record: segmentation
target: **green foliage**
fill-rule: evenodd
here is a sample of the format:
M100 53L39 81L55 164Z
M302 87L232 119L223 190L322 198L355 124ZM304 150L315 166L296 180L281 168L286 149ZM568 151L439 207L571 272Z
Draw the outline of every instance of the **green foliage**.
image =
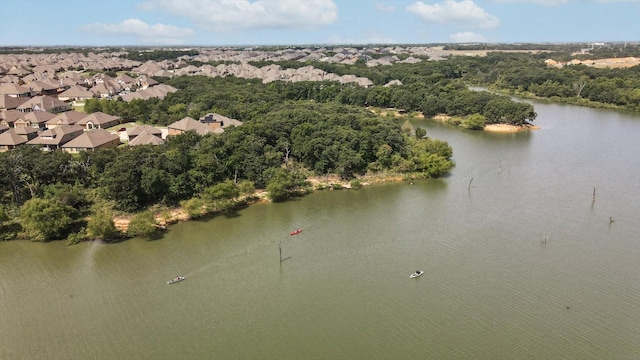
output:
M362 185L359 180L355 179L350 182L350 187L353 189L358 189L362 187Z
M205 194L210 198L215 200L220 199L235 199L240 195L240 191L238 187L230 180L225 181L217 184L210 187L206 189Z
M27 236L33 241L47 241L55 239L60 239L64 233L71 225L76 212L72 207L65 205L56 199L52 199L32 198L24 203L20 209L20 220Z
M66 244L69 245L73 245L81 242L86 241L90 238L89 237L86 232L86 228L82 228L77 232L73 232L68 235L66 240Z
M269 199L274 202L279 202L283 201L287 199L291 196L291 191L295 187L294 178L292 174L287 170L283 168L278 168L273 170L269 180L267 184L266 189Z
M474 114L470 115L463 121L462 126L468 129L475 130L480 130L484 129L486 121L486 119L483 115L479 114Z
M129 223L127 230L127 235L134 237L139 237L148 238L153 237L156 233L158 229L157 225L155 221L154 216L152 211L147 210L139 213L134 216Z
M207 203L204 199L196 197L187 200L181 201L180 204L182 208L190 218L196 218L200 217L204 215L208 212Z
M0 224L4 223L4 222L9 220L9 217L5 209L5 207L0 204Z
M113 212L107 209L102 208L94 211L93 215L88 220L86 231L86 236L90 239L108 241L120 237L120 233L116 228L113 219Z

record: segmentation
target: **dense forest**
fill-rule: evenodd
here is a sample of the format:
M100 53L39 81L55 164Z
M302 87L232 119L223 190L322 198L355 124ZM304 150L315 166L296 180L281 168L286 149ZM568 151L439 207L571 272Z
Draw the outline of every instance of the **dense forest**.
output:
M78 157L61 152L42 153L37 148L25 146L0 154L0 189L2 193L2 234L5 239L24 238L43 241L66 238L69 242L97 238L118 238L112 219L117 212L137 213L127 235L149 235L156 230L148 209L159 206L167 207L181 205L192 217L215 211L228 210L242 198L252 194L255 188L265 189L272 201L281 201L311 189L306 178L334 174L348 181L366 173L384 171L420 177L437 177L453 167L451 147L444 142L426 137L425 131L375 115L370 111L352 106L337 104L323 104L310 101L288 101L270 107L241 126L227 129L224 133L202 136L189 132L170 138L161 146L124 147L81 153Z

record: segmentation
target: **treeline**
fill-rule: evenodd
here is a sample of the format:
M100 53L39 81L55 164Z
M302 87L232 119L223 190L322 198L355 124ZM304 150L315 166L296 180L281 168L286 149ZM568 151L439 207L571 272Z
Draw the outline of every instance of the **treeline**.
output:
M640 65L624 68L599 68L583 65L569 65L559 68L548 66L542 57L525 54L490 53L485 57L458 59L458 63L464 70L463 77L467 82L487 86L498 91L504 91L525 97L537 97L550 99L556 102L562 102L588 106L621 108L633 111L640 111Z
M121 56L121 57L129 60L145 62L150 60L155 61L159 61L180 58L178 57L185 56L195 56L199 54L199 51L196 49L184 50L178 50L156 49L152 50L144 49L134 49L127 52L127 54Z
M287 101L304 101L311 100L317 103L333 103L363 107L396 108L411 112L423 112L427 117L442 113L462 117L476 114L481 115L486 123L505 123L519 125L532 122L537 117L531 104L511 101L507 96L469 90L462 80L452 73L448 75L429 68L420 68L413 64L398 64L407 69L411 69L411 75L404 74L407 85L365 88L354 84L341 84L335 81L277 82L262 84L260 79L242 79L231 77L182 76L177 78L160 80L179 89L176 93L168 94L164 99L136 100L129 102L92 99L86 102L85 108L87 112L100 111L148 124L167 125L188 116L196 119L210 111L243 121L252 121Z
M5 239L24 238L43 241L66 238L70 242L93 238L113 238L119 236L111 220L116 211L138 214L128 232L128 236L152 234L156 228L149 209L157 205L168 206L181 205L192 217L213 211L227 210L256 188L266 189L272 201L281 201L310 189L307 177L335 174L346 180L370 172L390 171L424 177L436 177L446 172L453 166L451 148L447 143L426 137L426 132L379 117L367 110L339 104L322 104L309 101L283 102L239 127L228 128L224 133L202 136L189 132L168 139L163 145L130 147L84 152L75 157L61 151L43 153L35 147L25 146L0 154L0 189L2 204L0 208L0 229Z

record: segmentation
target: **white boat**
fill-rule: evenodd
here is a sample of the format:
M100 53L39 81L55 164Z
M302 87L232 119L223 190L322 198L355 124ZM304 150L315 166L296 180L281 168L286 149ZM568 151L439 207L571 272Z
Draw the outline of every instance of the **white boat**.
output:
M411 280L413 278L415 278L420 276L425 273L424 272L424 271L417 271L410 275Z
M168 281L167 280L167 284L172 284L178 282L179 282L185 279L185 277L181 276L177 276L177 277Z

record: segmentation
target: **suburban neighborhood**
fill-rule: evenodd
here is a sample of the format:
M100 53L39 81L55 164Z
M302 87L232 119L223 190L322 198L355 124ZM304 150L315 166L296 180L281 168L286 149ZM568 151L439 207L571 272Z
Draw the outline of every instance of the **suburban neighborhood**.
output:
M136 62L125 58L126 51L113 52L102 49L84 53L72 52L49 53L41 49L33 49L28 53L0 55L0 151L7 151L21 145L35 145L46 151L60 150L72 153L127 144L131 146L150 144L159 145L168 137L192 130L202 135L210 132L221 133L228 126L240 126L242 122L214 113L207 114L199 119L186 117L162 129L149 126L137 126L128 120L100 112L90 114L83 112L84 103L89 99L121 100L127 102L137 99L163 98L178 89L158 82L153 77L193 76L259 78L265 83L276 81L334 81L342 83L353 83L367 88L374 85L369 79L348 75L341 76L308 66L292 69L285 69L273 64L259 68L249 63L253 61L297 61L316 60L331 63L353 64L359 60L369 66L390 65L397 62L415 63L430 55L435 55L428 47L390 47L370 49L342 48L331 49L319 48L264 50L225 48L201 48L196 56L184 56L174 60ZM140 48L141 56L156 49ZM376 59L366 54L379 53ZM401 84L397 79L388 86ZM195 67L193 61L204 65ZM220 62L213 67L210 62ZM115 77L107 74L119 73Z

